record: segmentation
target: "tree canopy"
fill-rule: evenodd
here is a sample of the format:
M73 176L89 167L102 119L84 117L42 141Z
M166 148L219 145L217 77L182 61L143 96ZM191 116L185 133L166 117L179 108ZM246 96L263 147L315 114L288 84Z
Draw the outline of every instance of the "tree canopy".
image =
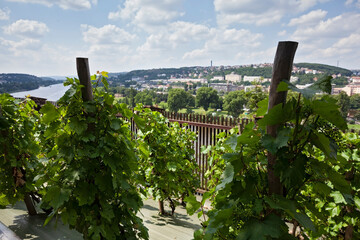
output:
M232 91L225 95L224 102L223 104L224 110L228 111L232 116L236 117L240 116L238 115L243 112L244 105L247 103L245 92L242 90L238 90L240 91Z
M355 94L351 96L350 97L350 109L356 109L354 110L360 109L360 94Z
M205 111L207 111L211 103L216 104L219 102L219 97L217 93L217 91L212 88L208 87L202 87L198 89L196 93L196 106L201 107L203 107Z
M180 109L188 107L193 105L193 96L189 93L184 90L185 89L181 89L175 88L177 89L172 89L169 91L168 98L168 106L170 111L178 112Z

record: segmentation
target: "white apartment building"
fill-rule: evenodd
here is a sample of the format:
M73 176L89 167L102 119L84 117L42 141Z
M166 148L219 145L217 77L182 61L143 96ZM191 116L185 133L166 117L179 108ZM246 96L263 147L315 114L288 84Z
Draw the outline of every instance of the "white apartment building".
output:
M332 90L332 94L338 94L342 91L343 91L349 96L351 96L355 94L360 94L360 84L349 84L344 87L342 88L333 88Z
M246 82L252 82L254 81L259 82L261 81L261 77L259 76L244 76L243 81Z
M231 82L240 82L242 80L242 76L234 73L229 74L225 75L225 80Z
M349 80L351 80L353 84L360 84L360 77L351 77L351 79Z
M207 79L203 79L199 78L201 79L184 78L172 78L174 79L169 79L168 82L170 83L183 82L181 83L194 82L207 83Z
M221 81L225 80L223 76L212 76L214 77L210 80L217 80Z
M294 76L291 76L290 79L290 83L294 83L298 81L299 78Z

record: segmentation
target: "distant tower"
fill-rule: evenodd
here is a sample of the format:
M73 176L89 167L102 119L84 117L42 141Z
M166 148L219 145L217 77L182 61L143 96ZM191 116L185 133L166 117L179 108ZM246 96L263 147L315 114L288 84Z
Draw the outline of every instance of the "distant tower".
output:
M211 68L212 66L212 59L211 61Z

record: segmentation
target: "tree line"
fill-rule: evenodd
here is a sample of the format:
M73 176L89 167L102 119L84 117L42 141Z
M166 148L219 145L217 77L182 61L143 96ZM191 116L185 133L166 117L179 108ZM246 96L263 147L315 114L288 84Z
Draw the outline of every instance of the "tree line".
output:
M201 87L193 89L192 86L185 85L184 88L171 88L166 92L156 92L156 90L149 90L139 91L132 88L119 87L111 88L111 93L118 93L122 95L122 97L119 101L133 107L140 103L144 105L156 105L166 107L170 111L177 112L184 108L188 113L192 112L194 108L203 108L206 112L210 109L208 108L226 110L232 116L237 117L246 110L250 113L254 113L258 107L258 102L266 98L266 94L260 87L256 87L251 90L246 92L243 90L229 92L222 96L214 89L210 87ZM342 92L340 94L331 96L336 100L343 117L346 118L350 110L355 110L355 120L360 120L360 94L349 96L346 93ZM168 105L162 105L162 103L166 103Z

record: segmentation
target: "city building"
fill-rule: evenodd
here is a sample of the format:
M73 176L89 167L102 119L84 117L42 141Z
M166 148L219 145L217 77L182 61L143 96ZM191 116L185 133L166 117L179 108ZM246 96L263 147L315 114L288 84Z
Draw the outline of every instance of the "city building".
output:
M244 76L243 81L246 82L255 82L253 81L257 82L260 82L262 77L258 76Z
M242 76L234 73L233 72L230 74L225 75L225 80L231 82L240 82L242 80Z
M239 86L231 84L223 83L210 83L209 86L210 87L214 89L219 92L229 92L233 91L242 90L245 88L243 86Z
M221 81L225 80L224 77L225 76L212 76L214 77L210 80L217 80Z
M336 94L335 95L340 93L341 91L345 92L348 96L351 96L355 94L360 94L360 84L349 84L344 87L342 88L333 88L332 90L332 94Z

